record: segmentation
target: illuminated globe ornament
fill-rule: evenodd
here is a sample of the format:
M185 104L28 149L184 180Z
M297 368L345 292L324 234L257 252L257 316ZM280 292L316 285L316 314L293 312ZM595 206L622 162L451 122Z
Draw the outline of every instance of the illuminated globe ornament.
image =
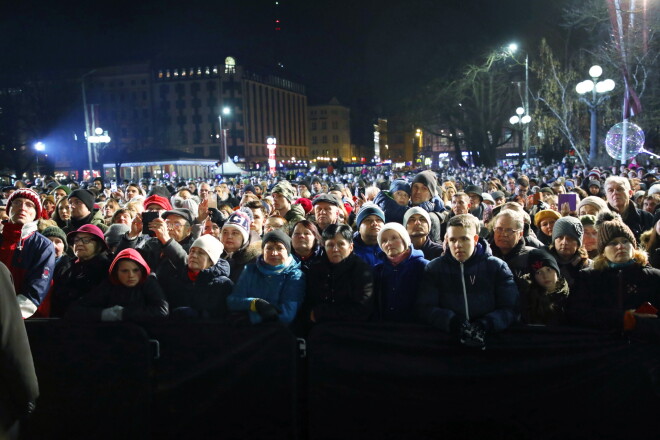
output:
M620 122L611 127L606 136L605 143L606 151L613 159L627 161L634 157L644 150L645 135L640 126L630 122ZM626 157L622 160L622 152L624 141L624 135L626 142Z

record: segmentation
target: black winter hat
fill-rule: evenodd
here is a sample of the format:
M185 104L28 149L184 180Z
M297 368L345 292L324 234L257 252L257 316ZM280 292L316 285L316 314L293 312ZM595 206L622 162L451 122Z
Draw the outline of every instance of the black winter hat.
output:
M417 174L412 180L411 187L416 183L420 183L424 185L428 188L431 193L432 197L436 197L438 193L437 184L437 179L435 173L429 170L425 170Z
M543 267L549 267L555 271L560 277L560 270L557 263L555 258L548 252L542 249L536 249L530 252L528 258L528 269L532 276L540 269Z
M85 189L77 189L73 191L68 195L68 201L75 197L82 201L91 213L93 210L95 201L95 197L94 193L89 190Z
M289 255L291 254L291 240L282 230L276 229L265 234L262 239L262 250L268 242L276 241L282 243L286 248Z

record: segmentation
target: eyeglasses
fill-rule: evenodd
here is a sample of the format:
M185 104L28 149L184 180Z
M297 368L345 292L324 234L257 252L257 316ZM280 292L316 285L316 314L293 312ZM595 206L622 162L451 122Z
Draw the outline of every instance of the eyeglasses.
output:
M35 204L31 201L27 199L23 198L18 198L14 200L13 200L11 204L12 209L13 208L19 208L23 206L25 206L29 208L36 208Z
M94 239L95 238L87 237L75 237L72 241L74 245L77 244L81 243L85 245L86 245L93 241Z
M492 229L495 233L503 235L511 235L520 231L520 229L504 228L500 227L496 227Z
M176 222L166 222L166 225L168 229L173 229L177 230L181 229L188 224L184 224Z

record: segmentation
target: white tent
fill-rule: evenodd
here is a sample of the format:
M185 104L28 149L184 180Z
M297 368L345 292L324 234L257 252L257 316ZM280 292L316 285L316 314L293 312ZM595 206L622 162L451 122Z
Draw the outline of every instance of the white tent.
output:
M214 170L214 174L219 174L223 176L232 176L239 175L244 172L228 158L225 162L218 166Z

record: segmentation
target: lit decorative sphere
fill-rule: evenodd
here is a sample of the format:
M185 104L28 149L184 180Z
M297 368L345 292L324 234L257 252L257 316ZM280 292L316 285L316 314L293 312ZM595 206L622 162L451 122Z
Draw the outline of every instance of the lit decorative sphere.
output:
M624 160L626 161L634 157L643 150L645 138L643 130L636 124L629 122L620 122L611 127L606 136L605 145L607 153L615 160L622 160L622 150L625 131L626 149L626 156Z

